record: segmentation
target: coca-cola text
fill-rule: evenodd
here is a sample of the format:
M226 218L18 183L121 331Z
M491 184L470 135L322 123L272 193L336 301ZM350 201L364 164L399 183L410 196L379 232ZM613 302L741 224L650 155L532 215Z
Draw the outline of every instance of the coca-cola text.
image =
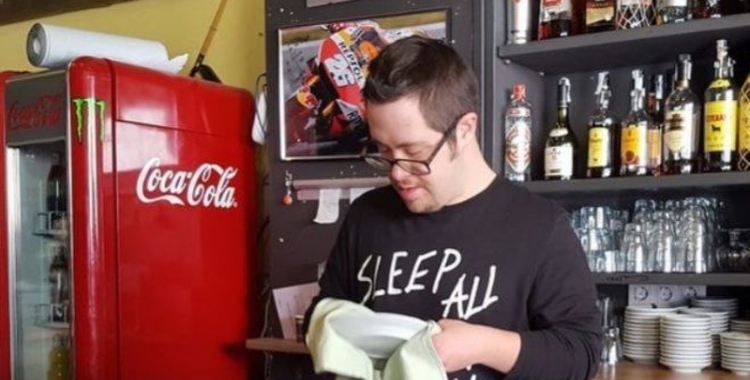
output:
M217 164L207 163L202 164L193 171L183 171L160 168L160 158L152 158L144 166L138 176L136 190L138 199L145 203L153 203L161 201L167 202L173 205L188 206L197 206L223 208L233 208L238 206L235 198L235 187L230 186L230 181L238 174L238 169L234 167L223 167Z

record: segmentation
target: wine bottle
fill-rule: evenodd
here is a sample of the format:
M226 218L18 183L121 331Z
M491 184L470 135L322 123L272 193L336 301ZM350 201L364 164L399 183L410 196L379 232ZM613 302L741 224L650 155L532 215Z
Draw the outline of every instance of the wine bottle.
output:
M544 167L545 179L550 180L567 180L575 178L575 171L577 152L577 141L570 126L569 117L569 109L571 101L570 92L570 80L564 76L558 83L558 102L557 119L553 127L550 131L545 146L545 160Z

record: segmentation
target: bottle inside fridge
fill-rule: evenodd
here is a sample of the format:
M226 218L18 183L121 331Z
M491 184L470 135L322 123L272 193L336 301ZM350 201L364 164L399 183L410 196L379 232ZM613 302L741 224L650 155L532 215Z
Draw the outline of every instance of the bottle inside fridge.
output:
M66 157L66 143L62 140L52 142L32 143L6 148L7 164L7 183L9 234L9 251L11 302L11 328L13 356L13 380L48 379L69 379L69 363L71 312L70 251L68 213L68 189Z

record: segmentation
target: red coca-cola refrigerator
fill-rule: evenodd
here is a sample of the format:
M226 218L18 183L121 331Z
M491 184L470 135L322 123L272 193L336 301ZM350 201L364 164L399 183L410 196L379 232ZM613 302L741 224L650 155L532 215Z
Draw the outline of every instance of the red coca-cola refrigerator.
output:
M256 334L255 273L255 170L250 134L254 104L248 91L101 59L78 58L62 70L37 73L0 73L0 108L3 143L0 230L0 371L0 379L26 380L57 379L94 380L247 379L251 371L243 341Z

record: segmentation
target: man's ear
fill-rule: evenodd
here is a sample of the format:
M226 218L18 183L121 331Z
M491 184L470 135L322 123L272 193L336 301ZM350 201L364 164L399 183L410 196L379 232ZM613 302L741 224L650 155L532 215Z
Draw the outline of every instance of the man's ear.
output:
M456 129L456 137L457 145L463 146L471 142L476 142L476 136L478 119L478 115L473 112L469 112L460 118L457 124Z

